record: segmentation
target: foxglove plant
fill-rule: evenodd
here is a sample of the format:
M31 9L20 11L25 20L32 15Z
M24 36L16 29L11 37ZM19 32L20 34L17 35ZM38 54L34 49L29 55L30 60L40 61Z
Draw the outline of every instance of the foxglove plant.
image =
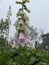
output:
M16 1L16 4L20 4L22 6L18 11L17 15L17 19L14 25L16 27L16 31L17 31L15 35L14 36L15 46L18 45L19 47L19 45L23 46L23 44L26 45L24 44L28 45L28 43L31 47L32 45L32 41L30 39L30 35L29 37L30 31L29 21L28 23L29 19L28 15L24 12L27 11L29 14L30 12L31 11L27 8L26 3L29 3L31 1L27 0L22 0L22 2L20 1Z

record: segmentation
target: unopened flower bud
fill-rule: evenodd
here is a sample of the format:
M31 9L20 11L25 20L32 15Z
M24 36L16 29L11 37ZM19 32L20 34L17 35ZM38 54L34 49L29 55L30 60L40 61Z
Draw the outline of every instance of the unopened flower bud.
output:
M25 18L23 19L29 21L29 18L25 13L23 18Z
M23 10L19 10L17 14L17 16L21 16L23 14L22 11Z

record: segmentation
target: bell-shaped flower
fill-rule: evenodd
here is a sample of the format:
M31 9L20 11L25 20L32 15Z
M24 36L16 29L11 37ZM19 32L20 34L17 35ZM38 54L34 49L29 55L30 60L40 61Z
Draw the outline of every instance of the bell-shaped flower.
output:
M18 25L19 20L18 18L14 24L15 27L19 26Z
M29 17L24 13L23 19L26 21L29 21Z
M25 42L25 38L22 32L21 34L20 32L19 36L19 40L20 44L21 42Z
M22 10L23 9L19 9L18 14L17 12L17 16L22 16L23 15Z
M19 21L19 26L20 24L24 25L24 22L21 18Z

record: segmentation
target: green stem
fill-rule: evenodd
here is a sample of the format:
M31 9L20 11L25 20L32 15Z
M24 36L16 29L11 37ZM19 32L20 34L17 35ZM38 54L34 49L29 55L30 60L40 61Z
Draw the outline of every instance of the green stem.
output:
M22 14L23 12L23 0L22 1Z

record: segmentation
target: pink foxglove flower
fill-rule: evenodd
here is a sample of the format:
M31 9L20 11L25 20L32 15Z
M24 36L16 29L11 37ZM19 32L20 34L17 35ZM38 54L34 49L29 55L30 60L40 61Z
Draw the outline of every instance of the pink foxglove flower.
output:
M19 37L19 41L20 43L25 41L25 38L22 32L21 34L20 32Z

